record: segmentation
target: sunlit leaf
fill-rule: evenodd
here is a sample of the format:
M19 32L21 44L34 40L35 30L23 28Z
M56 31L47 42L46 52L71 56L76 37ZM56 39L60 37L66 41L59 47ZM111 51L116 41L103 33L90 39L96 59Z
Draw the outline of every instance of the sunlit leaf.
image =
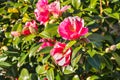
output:
M76 7L74 8L79 9L81 2L81 0L72 0L72 3L73 7Z
M63 52L70 48L71 47L77 42L75 41L71 41L68 43L67 44L65 47L64 51Z
M0 61L0 67L3 67L4 68L12 66L10 63L6 62Z
M52 68L47 71L47 76L48 80L54 80L54 70Z
M116 61L119 66L120 66L120 56L116 53L114 53L112 54Z
M20 74L19 80L30 80L30 76L28 70L25 68L23 68Z

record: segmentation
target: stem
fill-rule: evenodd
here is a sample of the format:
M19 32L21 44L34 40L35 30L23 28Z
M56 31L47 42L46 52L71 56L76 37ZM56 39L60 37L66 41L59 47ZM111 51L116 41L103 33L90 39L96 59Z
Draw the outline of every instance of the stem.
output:
M108 8L109 5L109 1L107 0L106 1L106 5Z
M100 0L100 14L102 17L102 11L103 13L102 6L102 0Z

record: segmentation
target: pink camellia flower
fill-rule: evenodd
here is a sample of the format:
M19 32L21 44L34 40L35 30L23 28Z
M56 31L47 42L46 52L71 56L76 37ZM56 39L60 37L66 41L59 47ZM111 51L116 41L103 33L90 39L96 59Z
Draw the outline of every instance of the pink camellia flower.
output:
M73 17L69 17L64 19L60 24L58 28L58 32L62 37L63 39L68 40L73 40L77 39L81 36L85 35L88 31L88 28L85 28L84 25L84 20L80 18L77 16Z
M12 31L11 34L12 36L17 37L21 36L21 33L17 31Z
M55 1L50 4L49 5L49 10L53 15L55 18L59 18L57 17L61 16L61 14L67 10L67 9L71 7L69 6L67 6L67 5L63 7L60 9L60 2L59 1Z
M39 51L44 48L47 47L54 46L54 44L56 41L55 40L47 39L40 39L39 42L43 42L41 46L39 47L38 51Z
M49 11L48 10L40 11L39 9L35 9L35 11L34 11L36 19L39 21L41 25L44 24L49 21Z
M38 21L40 21L40 24L44 24L49 20L49 16L48 5L48 0L39 0L36 5L36 8L34 12L35 16Z
M61 66L66 66L70 64L70 61L72 52L71 48L70 48L65 51L64 50L64 49L66 45L65 43L57 42L54 46L54 47L50 52L50 53L54 60L56 64L60 65Z
M38 32L38 27L35 20L31 20L33 21L27 22L26 23L22 31L23 36L24 35L28 35L32 33L36 33L37 30Z

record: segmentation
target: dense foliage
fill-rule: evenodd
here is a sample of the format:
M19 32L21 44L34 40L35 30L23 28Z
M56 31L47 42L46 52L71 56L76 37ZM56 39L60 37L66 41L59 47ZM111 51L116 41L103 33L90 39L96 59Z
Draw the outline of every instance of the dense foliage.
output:
M23 80L65 80L96 80L94 79L103 80L120 80L120 0L59 0L61 8L67 5L71 6L60 15L57 15L57 18L54 17L54 13L52 13L48 22L44 24L37 20L35 14L36 4L39 0L0 0L0 80L18 80L16 79ZM77 16L84 19L84 25L87 30L88 27L88 33L84 34L84 36L80 36L78 39L71 37L65 37L63 32L58 31L59 26L65 20L63 19L71 17ZM58 59L54 58L56 47L59 45L63 47L58 51L56 52L60 53L62 49L64 53L69 53L68 56L61 56L68 60L61 64ZM29 24L36 23L35 27L28 28L26 22L30 22L31 20L35 20ZM49 5L56 0L48 0ZM46 41L50 41L52 43L47 43ZM53 46L57 42L62 42L57 44ZM18 33L14 33L15 30ZM44 41L46 43L43 45ZM49 47L44 47L47 45ZM25 33L29 30L29 32ZM71 62L66 62L69 61ZM68 57L69 56L69 60Z

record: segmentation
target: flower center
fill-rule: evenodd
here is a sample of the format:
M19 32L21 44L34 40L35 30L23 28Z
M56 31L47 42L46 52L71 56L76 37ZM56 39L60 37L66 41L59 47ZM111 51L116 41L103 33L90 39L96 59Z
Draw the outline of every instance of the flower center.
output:
M69 26L69 30L73 32L75 32L76 29L72 26Z

